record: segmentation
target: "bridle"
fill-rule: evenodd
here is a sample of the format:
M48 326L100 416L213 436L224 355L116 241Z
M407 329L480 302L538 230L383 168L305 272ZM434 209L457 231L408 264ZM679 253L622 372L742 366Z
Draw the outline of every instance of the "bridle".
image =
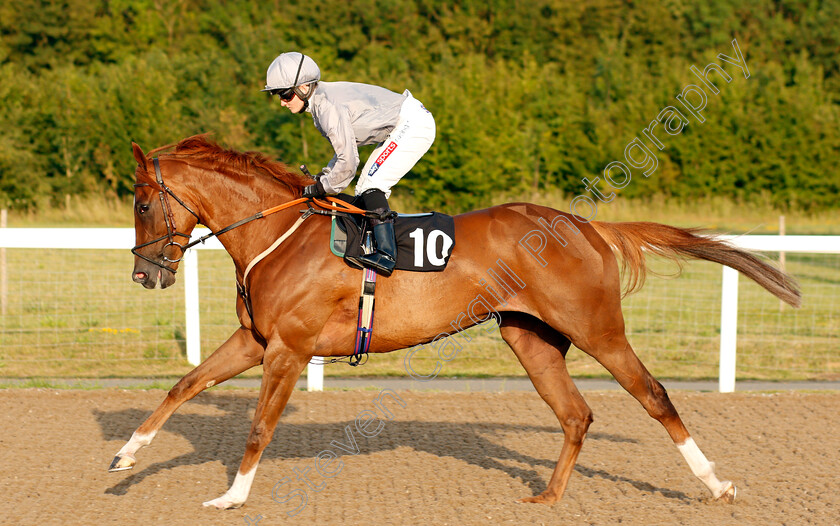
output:
M134 255L161 268L169 271L175 274L177 270L164 263L177 263L181 261L187 249L195 245L198 241L182 245L175 241L176 235L190 240L191 236L183 232L179 232L175 223L168 197L170 195L199 221L199 216L164 183L158 158L154 158L153 161L157 185L161 188L159 197L164 215L164 219L167 230L166 234L153 240L133 247L131 251ZM139 249L159 242L165 239L168 241L161 250L161 255L163 263L152 259L140 253ZM181 256L174 259L167 256L166 252L168 247L178 247ZM134 187L150 186L149 183L135 183Z
M132 254L142 259L174 274L176 270L165 263L177 263L182 260L187 249L204 242L211 237L218 236L251 221L262 218L301 203L307 203L309 209L305 211L306 217L314 213L332 215L339 213L368 215L368 212L338 199L327 197L325 202L313 198L301 197L282 204L259 212L249 217L242 219L215 232L211 232L183 245L174 240L179 236L191 240L190 234L179 232L175 223L168 197L170 196L174 199L200 222L199 216L164 183L158 158L153 158L157 186L161 189L158 193L164 215L164 219L167 230L166 234L148 242L134 246L131 250ZM161 250L162 263L140 253L139 249L157 243L163 240L168 240ZM166 253L167 247L177 247L181 255L175 259L168 257ZM135 183L134 187L152 186L148 183ZM312 203L327 210L327 211L312 209Z

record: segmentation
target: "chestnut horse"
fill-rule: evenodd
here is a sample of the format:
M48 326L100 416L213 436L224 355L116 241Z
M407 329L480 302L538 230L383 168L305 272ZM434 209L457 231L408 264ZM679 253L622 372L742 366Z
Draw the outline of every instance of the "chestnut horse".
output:
M562 498L593 415L567 372L565 357L571 343L600 362L655 420L662 424L693 472L719 500L734 501L735 485L717 478L713 467L695 443L661 385L643 366L625 336L620 271L614 251L620 255L632 289L641 285L645 275L645 251L678 261L692 257L732 266L787 303L798 307L801 297L792 279L749 253L693 231L654 223L599 223L534 204L512 203L455 216L456 245L445 271L433 273L398 272L378 280L375 330L370 353L385 353L433 341L452 330L454 319L460 329L496 317L503 337L525 369L537 391L554 412L565 434L558 462L545 491L520 501L551 504ZM317 215L301 223L301 191L307 180L261 155L226 150L198 135L145 154L133 143L137 163L134 211L136 238L133 280L147 288L171 286L188 236L199 222L215 232L235 263L237 283L248 292L250 312L240 295L236 307L241 327L205 361L181 379L113 459L111 472L133 468L137 450L147 445L177 408L204 390L261 363L264 369L257 407L241 464L228 492L203 504L220 508L237 508L247 500L259 461L301 373L313 356L336 357L351 354L355 339L361 272L329 253L330 221ZM233 228L226 228L269 208L276 212ZM283 242L262 259L257 257L282 237ZM492 274L494 286L487 279L490 267L505 269ZM291 201L295 206L272 208Z

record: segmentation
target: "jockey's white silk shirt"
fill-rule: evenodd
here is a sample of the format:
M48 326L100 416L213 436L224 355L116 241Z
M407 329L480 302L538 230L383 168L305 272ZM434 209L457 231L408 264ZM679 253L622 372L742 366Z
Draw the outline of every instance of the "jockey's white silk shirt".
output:
M321 179L328 193L338 193L350 184L360 163L358 146L380 143L386 139L397 123L402 105L408 93L399 94L378 86L349 82L319 82L309 101L307 111L312 114L315 126L330 142L336 154L324 169L324 175Z

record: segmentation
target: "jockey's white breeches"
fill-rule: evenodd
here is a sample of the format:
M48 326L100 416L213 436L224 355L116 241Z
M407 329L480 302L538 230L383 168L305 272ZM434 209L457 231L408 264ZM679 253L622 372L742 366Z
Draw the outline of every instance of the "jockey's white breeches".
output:
M417 162L428 150L435 139L436 129L433 115L406 89L406 98L402 105L396 126L387 138L376 147L365 164L355 187L355 194L359 195L368 190L379 189L385 193L386 198L390 196L390 190Z

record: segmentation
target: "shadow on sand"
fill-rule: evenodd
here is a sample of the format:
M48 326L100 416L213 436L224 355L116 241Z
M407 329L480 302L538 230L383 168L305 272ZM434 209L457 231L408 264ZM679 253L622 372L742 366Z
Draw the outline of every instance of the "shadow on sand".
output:
M388 421L379 436L368 439L355 433L360 457L405 446L440 457L450 457L486 469L498 470L530 487L535 496L546 489L547 480L533 468L544 467L553 470L557 458L535 458L499 444L501 435L512 433L562 433L560 426L540 426L499 423L461 423L407 420L401 421L398 414L396 420ZM158 473L182 466L221 461L226 467L230 485L238 468L250 428L251 416L256 406L256 398L203 393L189 403L215 406L225 414L216 416L175 413L166 423L163 430L181 435L193 445L193 451L165 461L143 466L142 451L138 456L138 466L105 492L109 494L124 495L133 486ZM265 450L262 459L312 459L326 448L343 453L328 444L333 440L348 443L345 427L354 427L354 420L331 423L290 424L284 420L298 409L289 402L279 423L273 440ZM105 441L126 441L131 434L151 413L145 410L127 409L118 411L93 411ZM668 498L690 501L694 499L682 493L579 465L574 469L586 478L601 478L630 484L641 491L656 492ZM609 434L589 432L586 439L637 444L635 439ZM563 440L557 441L558 457ZM103 459L103 470L108 464L110 459Z

